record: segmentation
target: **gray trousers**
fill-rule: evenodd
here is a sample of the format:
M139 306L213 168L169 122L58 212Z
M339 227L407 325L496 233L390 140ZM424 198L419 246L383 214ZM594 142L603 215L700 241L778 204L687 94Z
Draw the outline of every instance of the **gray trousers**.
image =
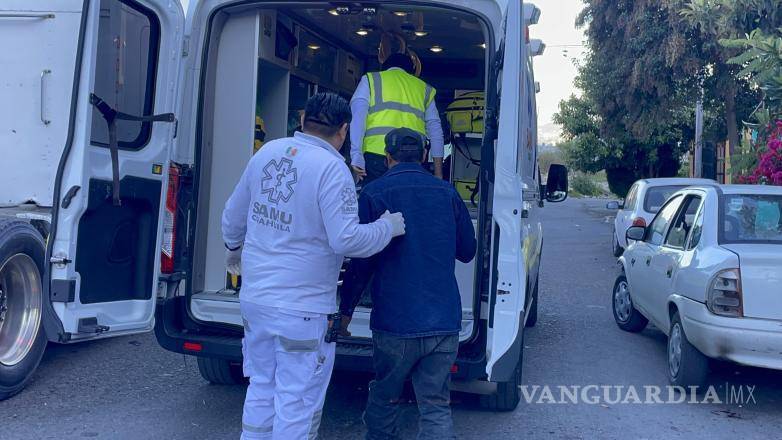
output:
M369 396L364 418L368 431L366 438L372 440L399 439L398 419L399 415L399 400L406 377L411 377L420 415L418 440L436 439L441 440L455 439L451 417L449 384L450 370L456 359L459 341L458 334L439 336L408 338L401 338L381 333L373 332L374 355L373 360L376 377L369 385Z

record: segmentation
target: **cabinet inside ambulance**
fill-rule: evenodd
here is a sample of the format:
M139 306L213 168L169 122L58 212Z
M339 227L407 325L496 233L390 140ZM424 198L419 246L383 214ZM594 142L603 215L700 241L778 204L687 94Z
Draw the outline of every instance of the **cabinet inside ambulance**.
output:
M364 73L380 70L381 61L391 53L404 52L412 54L421 78L436 89L436 102L446 134L445 173L466 203L476 224L482 207L477 183L481 168L481 146L483 141L484 91L488 74L489 30L479 17L455 9L384 2L373 7L328 4L267 8L249 5L224 9L212 16L199 80L200 98L194 150L193 209L187 218L189 266L186 291L190 317L201 324L237 329L242 325L239 308L240 280L227 275L224 262L225 249L221 234L221 219L223 208L251 157L264 142L292 135L299 127L300 115L309 96L324 91L337 93L349 100ZM456 274L463 305L462 341L471 338L480 301L476 296L476 263L464 264L457 262ZM354 338L370 338L369 321L371 300L365 294L349 327ZM346 144L341 154L349 158L349 148Z

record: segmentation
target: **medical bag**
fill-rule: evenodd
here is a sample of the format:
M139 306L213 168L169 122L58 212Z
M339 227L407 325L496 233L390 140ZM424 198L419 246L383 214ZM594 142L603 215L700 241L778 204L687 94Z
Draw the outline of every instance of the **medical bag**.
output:
M452 133L483 133L484 124L485 97L484 92L479 91L477 92L461 92L446 109L446 117Z

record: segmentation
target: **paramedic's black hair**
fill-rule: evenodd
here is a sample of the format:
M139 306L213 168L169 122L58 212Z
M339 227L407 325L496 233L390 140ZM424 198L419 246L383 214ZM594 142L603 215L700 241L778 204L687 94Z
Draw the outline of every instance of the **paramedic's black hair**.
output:
M309 98L306 104L304 112L304 118L303 131L326 137L331 137L335 135L344 124L350 124L352 117L349 105L345 99L334 93L319 93Z
M422 163L423 157L426 146L426 140L424 136L408 128L397 128L388 133L385 137L386 151L395 161L402 163Z
M398 53L390 55L382 65L382 70L387 70L393 67L401 68L411 75L415 75L415 67L412 58L408 54Z

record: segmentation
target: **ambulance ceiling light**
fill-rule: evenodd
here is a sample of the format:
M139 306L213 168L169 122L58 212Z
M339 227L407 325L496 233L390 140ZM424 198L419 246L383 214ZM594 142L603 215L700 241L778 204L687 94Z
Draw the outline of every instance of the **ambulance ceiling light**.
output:
M418 37L423 37L429 34L427 33L429 32L422 30L419 30L414 32L414 34Z
M434 53L440 53L444 50L443 49L441 46L437 45L433 46L429 49L429 50Z
M393 12L394 15L400 17L405 17L407 14L407 12L401 11L397 11Z

